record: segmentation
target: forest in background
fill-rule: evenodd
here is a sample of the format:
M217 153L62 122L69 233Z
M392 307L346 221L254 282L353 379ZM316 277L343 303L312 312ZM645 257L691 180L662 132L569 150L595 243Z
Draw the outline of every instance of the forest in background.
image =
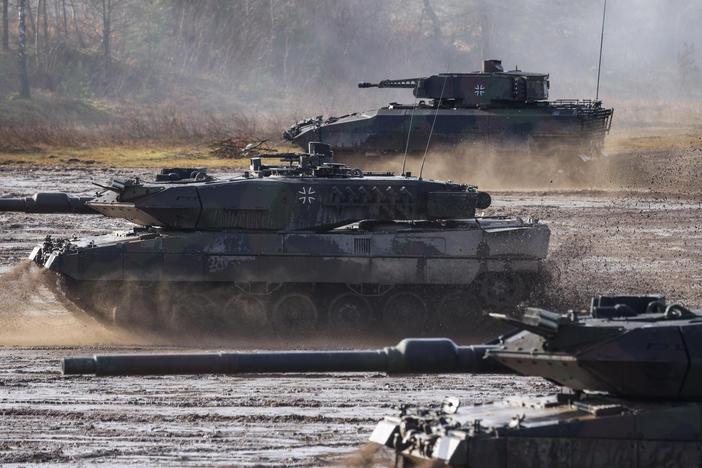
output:
M19 0L3 0L3 50L0 54L0 141L19 141L25 128L32 128L34 141L72 144L100 136L114 142L153 138L196 138L226 135L236 131L277 134L296 119L318 114L340 114L379 106L391 101L411 101L412 96L401 90L358 90L356 82L478 70L483 58L502 58L507 68L551 72L551 98L594 98L602 9L601 2L450 0L25 0L26 55L32 100L20 99L17 57ZM646 99L660 102L664 111L668 101L698 102L702 92L695 42L702 11L698 0L609 2L600 97L608 104Z

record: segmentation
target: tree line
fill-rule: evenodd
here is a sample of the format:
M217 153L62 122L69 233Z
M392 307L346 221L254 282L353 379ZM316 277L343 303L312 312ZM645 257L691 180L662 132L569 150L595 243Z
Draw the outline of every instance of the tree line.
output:
M482 58L504 58L508 67L518 66L526 70L556 72L571 79L581 88L590 81L597 62L601 8L600 2L583 2L527 0L516 2L493 2L486 0L21 0L2 0L2 47L5 51L22 47L32 87L56 88L57 76L72 76L61 68L89 62L100 71L90 81L97 95L127 93L138 84L143 89L184 86L203 80L228 92L249 97L337 94L341 86L348 87L351 96L354 81L401 78L446 71L464 72L479 69ZM654 2L647 4L648 18L683 34L689 24L694 24L699 8L694 0L682 0L675 10ZM610 42L605 39L605 71L631 72L631 66L640 63L627 44ZM624 30L623 21L641 21L636 12L614 3L607 37ZM648 46L649 60L674 60L683 42L671 44L672 54L660 40L661 51ZM687 53L679 63L694 63L694 54ZM657 31L658 24L651 24L648 30ZM661 30L661 39L670 34Z
M271 93L296 88L307 91L313 86L324 89L352 75L376 80L379 67L393 76L411 72L420 62L427 70L440 62L445 69L454 60L478 68L481 57L489 53L495 31L490 25L491 3L487 0L437 2L433 0L389 0L382 2L371 0L191 0L3 0L3 50L15 47L31 69L48 74L59 65L66 49L100 55L105 76L115 61L138 69L150 77L165 72L212 80L230 88L268 87Z

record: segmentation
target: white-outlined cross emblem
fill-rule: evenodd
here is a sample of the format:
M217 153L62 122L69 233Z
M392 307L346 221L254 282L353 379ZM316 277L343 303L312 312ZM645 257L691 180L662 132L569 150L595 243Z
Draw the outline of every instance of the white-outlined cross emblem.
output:
M482 84L476 84L474 88L474 94L477 96L483 96L485 93L486 89L484 85Z
M298 195L298 200L300 200L303 205L309 203L307 204L312 204L312 202L316 200L316 191L311 186L306 188L304 187L299 191L297 192L299 196Z

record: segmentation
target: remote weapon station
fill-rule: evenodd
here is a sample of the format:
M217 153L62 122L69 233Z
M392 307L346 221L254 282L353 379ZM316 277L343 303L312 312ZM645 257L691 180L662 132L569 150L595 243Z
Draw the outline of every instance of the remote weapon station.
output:
M311 141L319 141L330 145L334 151L365 154L400 153L407 151L414 153L424 152L430 140L432 146L451 146L464 142L477 142L526 149L536 154L553 155L563 152L564 156L596 157L601 154L605 136L611 125L613 109L602 107L601 101L569 99L549 101L549 75L518 70L504 71L500 60L485 60L481 71L469 73L444 73L427 77L381 81L377 83L359 83L359 88L411 88L417 101L415 105L393 103L379 109L325 119L321 116L300 121L284 132L284 138L304 148Z
M400 460L408 464L430 460L454 466L504 468L558 466L598 468L621 466L641 468L699 466L702 437L702 312L689 310L679 304L667 304L663 296L601 296L593 299L589 313L570 311L564 315L532 307L520 318L494 315L519 329L486 345L458 347L449 339L405 339L398 346L379 350L360 351L134 355L111 355L64 359L63 368L65 374L125 375L282 372L379 371L394 373L507 372L542 377L562 387L559 393L541 397L513 396L497 402L474 406L463 406L457 397L449 397L432 409L403 405L397 414L384 418L371 434L370 441L393 449Z
M259 332L296 333L323 329L362 330L383 328L393 334L421 333L433 327L470 331L480 317L465 317L462 305L469 301L492 309L508 307L528 296L548 250L549 228L536 220L500 217L476 217L476 211L490 206L490 196L469 185L424 179L406 174L366 172L333 162L328 144L310 143L309 152L262 156L281 158L281 164L267 166L260 157L252 159L250 171L218 179L197 168L164 168L152 183L135 178L114 177L93 197L76 198L62 193L40 193L28 198L0 200L0 210L39 213L95 214L126 219L137 225L133 230L85 239L48 238L30 254L35 263L60 274L68 297L85 310L123 325L173 331Z

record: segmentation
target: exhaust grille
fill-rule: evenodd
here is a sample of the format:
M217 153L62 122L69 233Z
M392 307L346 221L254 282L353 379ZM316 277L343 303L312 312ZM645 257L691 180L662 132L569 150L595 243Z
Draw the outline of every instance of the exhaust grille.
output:
M354 238L354 253L357 255L366 255L366 256L370 255L370 238Z

